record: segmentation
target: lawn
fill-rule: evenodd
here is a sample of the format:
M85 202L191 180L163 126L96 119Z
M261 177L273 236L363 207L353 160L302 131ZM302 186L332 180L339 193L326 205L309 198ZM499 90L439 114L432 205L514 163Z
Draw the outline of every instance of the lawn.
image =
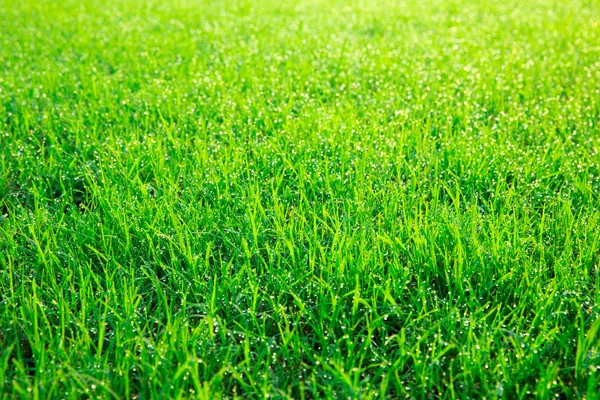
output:
M259 1L173 0L0 0L0 398L201 398L347 399L410 398L597 399L600 392L600 5L597 0L263 0Z

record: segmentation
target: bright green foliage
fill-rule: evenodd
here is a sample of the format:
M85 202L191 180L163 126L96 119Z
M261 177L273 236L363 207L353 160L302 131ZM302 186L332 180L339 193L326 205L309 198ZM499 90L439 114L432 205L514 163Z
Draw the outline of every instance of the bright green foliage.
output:
M248 1L160 0L0 0L0 397L74 398L262 397L289 398L597 398L600 387L600 6L596 0L283 0Z

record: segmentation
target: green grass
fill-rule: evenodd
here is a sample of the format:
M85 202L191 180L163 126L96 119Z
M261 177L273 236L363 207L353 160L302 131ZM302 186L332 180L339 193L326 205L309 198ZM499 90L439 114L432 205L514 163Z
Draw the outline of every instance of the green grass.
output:
M595 0L496 0L402 1L272 0L264 1L152 0L62 1L0 0L0 398L335 398L599 398L600 371L600 4Z

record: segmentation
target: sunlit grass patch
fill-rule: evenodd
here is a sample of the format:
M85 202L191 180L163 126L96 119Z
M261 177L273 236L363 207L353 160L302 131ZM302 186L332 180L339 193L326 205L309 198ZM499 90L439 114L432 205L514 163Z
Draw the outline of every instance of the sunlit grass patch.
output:
M600 390L599 318L600 212L599 132L600 52L599 10L588 1L372 1L217 2L200 0L48 2L27 0L0 4L0 391L5 397L78 398L186 397L367 398L595 398Z

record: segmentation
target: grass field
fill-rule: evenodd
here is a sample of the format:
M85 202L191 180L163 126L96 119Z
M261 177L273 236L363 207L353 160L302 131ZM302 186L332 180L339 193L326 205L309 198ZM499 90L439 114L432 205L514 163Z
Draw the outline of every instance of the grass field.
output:
M0 0L0 398L356 398L576 398L599 399L600 381L600 6L597 0L403 0L266 0L262 1L150 0L64 1Z

